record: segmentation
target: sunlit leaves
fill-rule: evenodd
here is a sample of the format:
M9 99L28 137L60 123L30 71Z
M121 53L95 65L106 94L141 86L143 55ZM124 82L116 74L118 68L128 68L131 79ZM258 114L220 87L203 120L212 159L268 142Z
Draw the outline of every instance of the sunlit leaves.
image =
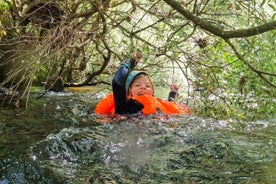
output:
M3 28L1 20L0 23L0 38L6 35L7 34L5 30Z

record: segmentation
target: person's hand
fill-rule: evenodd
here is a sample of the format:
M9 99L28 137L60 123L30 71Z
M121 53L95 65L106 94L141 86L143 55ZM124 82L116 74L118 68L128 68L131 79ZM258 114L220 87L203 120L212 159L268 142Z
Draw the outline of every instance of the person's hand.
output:
M142 58L142 54L141 54L138 52L134 52L134 57L136 61L136 63L140 62Z
M170 85L170 89L172 92L176 92L177 93L179 88L177 84L174 83Z

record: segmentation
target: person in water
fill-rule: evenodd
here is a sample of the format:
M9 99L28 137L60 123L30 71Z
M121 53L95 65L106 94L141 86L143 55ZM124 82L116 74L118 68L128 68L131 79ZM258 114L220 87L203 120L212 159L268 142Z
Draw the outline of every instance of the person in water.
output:
M145 72L141 71L132 71L137 64L141 59L141 55L137 54L135 59L126 59L115 74L112 81L112 87L113 93L110 94L98 103L94 111L98 114L121 114L119 115L131 114L141 112L146 115L153 114L160 112L167 114L191 114L191 111L189 107L183 104L178 104L173 101L177 95L178 87L175 83L170 86L171 91L169 94L168 101L162 100L158 98L154 97L154 87L153 83L150 78Z

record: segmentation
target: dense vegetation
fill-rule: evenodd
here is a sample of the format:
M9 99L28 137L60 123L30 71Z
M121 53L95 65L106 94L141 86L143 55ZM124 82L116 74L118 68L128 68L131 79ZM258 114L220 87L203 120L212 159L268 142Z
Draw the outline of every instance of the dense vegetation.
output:
M178 100L190 99L188 104L194 107L195 114L202 116L210 116L214 118L267 118L275 116L276 110L275 100L276 74L276 50L275 46L276 34L275 8L276 4L274 0L227 1L221 0L184 1L168 0L59 0L55 1L47 0L0 0L0 86L14 90L25 89L23 95L33 86L57 77L61 77L65 84L79 86L101 84L110 84L111 78L123 59L137 51L143 54L143 63L139 64L138 69L147 71L151 74L156 85L166 85L172 82L181 83L183 97ZM110 85L103 86L110 89Z

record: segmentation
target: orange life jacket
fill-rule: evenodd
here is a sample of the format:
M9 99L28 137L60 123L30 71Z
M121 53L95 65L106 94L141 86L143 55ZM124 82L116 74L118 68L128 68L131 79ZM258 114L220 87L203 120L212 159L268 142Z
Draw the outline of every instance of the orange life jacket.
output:
M140 95L142 96L138 96L131 98L139 102L144 105L144 109L143 107L142 112L144 115L156 114L158 112L158 108L163 113L168 115L187 114L191 114L191 109L187 106L183 104L178 104L174 102L165 101L155 97L147 95ZM96 114L113 115L115 112L115 107L114 102L113 93L111 93L101 100L97 105L95 109Z

